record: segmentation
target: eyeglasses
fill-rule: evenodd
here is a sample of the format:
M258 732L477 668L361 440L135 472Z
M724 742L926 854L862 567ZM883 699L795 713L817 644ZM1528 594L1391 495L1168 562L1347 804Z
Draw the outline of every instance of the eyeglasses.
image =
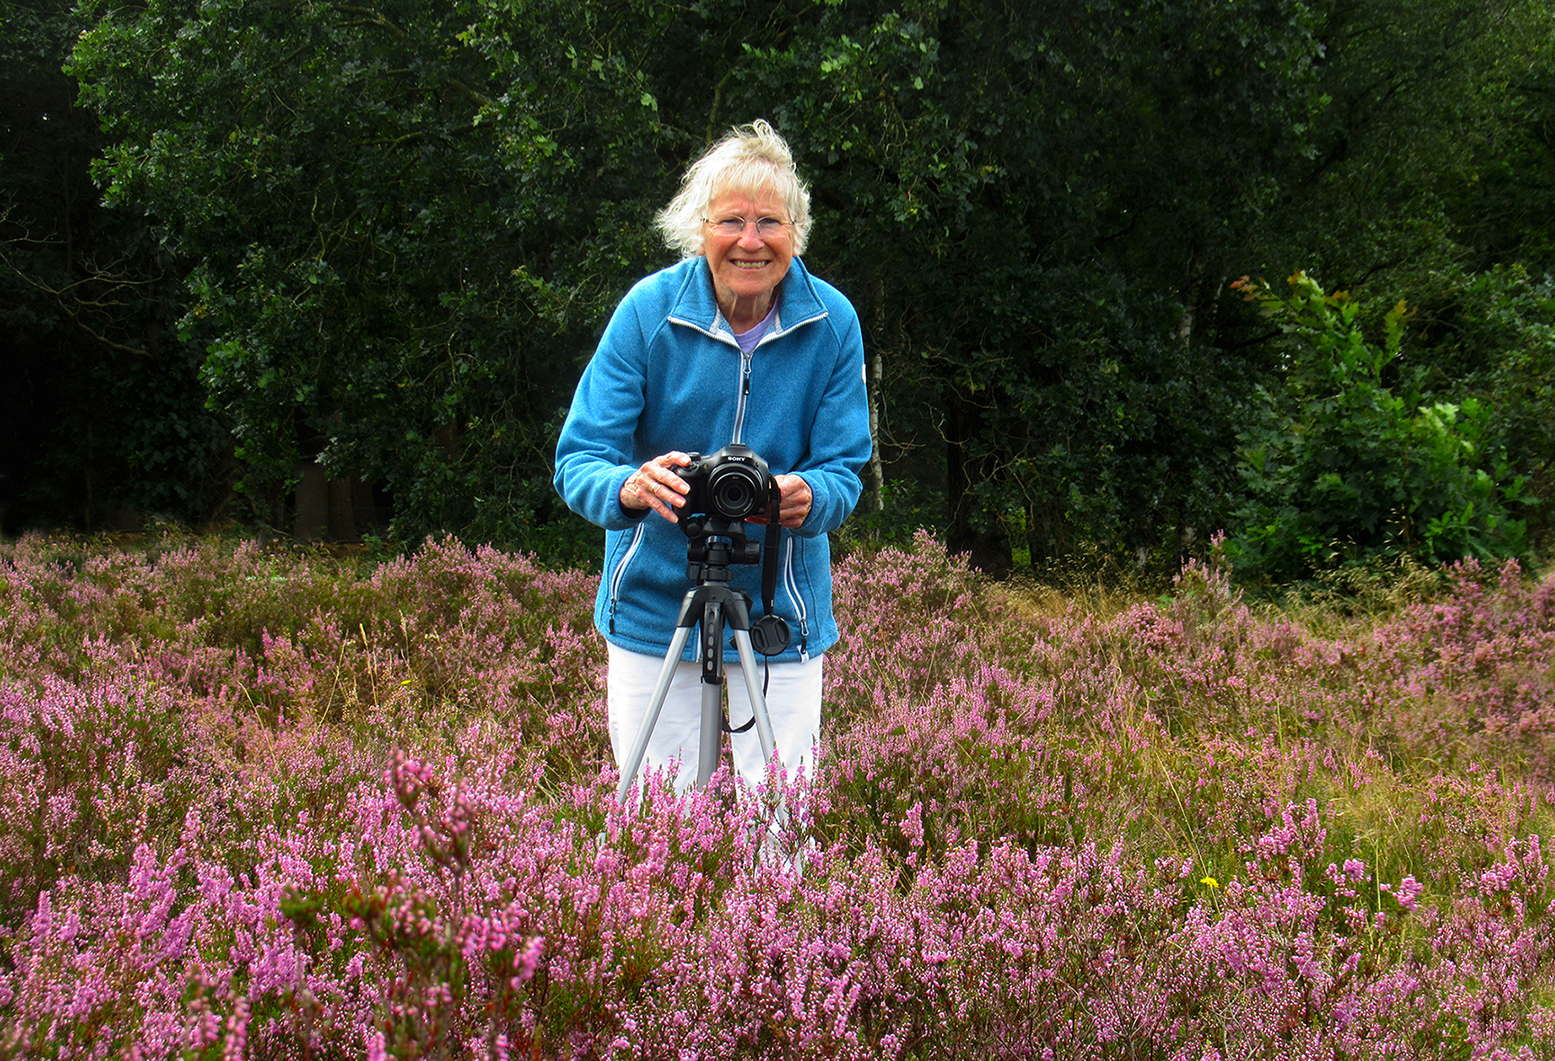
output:
M749 223L755 225L758 236L764 239L771 238L782 233L789 223L772 217L764 217L752 222L740 217L731 217L718 219L703 218L704 223L710 226L718 235L735 237L743 235Z

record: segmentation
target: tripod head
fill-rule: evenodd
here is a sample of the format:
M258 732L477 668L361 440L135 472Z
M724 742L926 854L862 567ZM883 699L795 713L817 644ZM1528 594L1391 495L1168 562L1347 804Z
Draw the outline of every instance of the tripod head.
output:
M730 576L728 569L731 564L756 564L762 561L762 544L746 537L744 520L731 520L709 515L696 515L680 519L679 524L689 539L687 577L698 584L729 582Z
M750 627L755 650L766 656L779 655L789 644L790 632L786 621L775 613L773 608L777 575L777 546L780 525L774 520L768 524L764 543L750 540L746 534L744 519L734 520L706 514L697 514L680 519L679 524L689 539L687 577L699 586L730 583L730 564L762 564L762 582L764 614ZM772 512L776 512L776 487L774 483ZM748 605L748 598L742 591L734 590L744 602Z

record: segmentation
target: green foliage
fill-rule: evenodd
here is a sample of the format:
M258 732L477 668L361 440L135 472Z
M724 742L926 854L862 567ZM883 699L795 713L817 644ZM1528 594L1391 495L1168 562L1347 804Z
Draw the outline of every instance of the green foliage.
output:
M570 540L545 487L553 418L603 316L625 285L656 262L646 226L681 166L720 125L765 113L789 133L818 192L817 268L855 295L886 365L888 429L944 483L951 538L999 567L1011 554L1050 555L1099 537L1109 553L1142 550L1215 524L1231 403L1242 368L1194 341L1184 322L1239 234L1249 233L1280 169L1306 150L1288 131L1310 120L1315 42L1307 8L1284 3L1253 15L1232 5L1152 4L1128 15L1101 4L1034 17L984 3L831 6L817 13L711 1L683 13L643 0L610 4L373 8L153 4L136 12L89 6L98 23L78 47L72 68L118 140L99 168L114 201L147 209L164 242L189 256L192 305L183 334L209 347L205 378L214 404L234 421L248 492L263 503L309 458L380 480L393 492L402 540L447 527L507 541ZM1203 176L1193 190L1163 184L1165 171ZM1185 172L1179 161L1187 143L1213 157ZM1159 253L1162 246L1193 248L1187 263Z
M395 497L395 536L408 542L449 527L532 545L531 530L564 520L548 486L553 414L598 322L642 260L646 212L632 207L633 195L650 188L651 108L622 109L621 92L641 100L640 74L607 61L609 40L579 53L602 12L573 5L529 5L521 18L506 18L494 5L154 4L137 11L88 6L98 23L78 44L71 68L115 139L97 168L112 201L148 211L161 242L187 260L191 305L181 335L208 348L203 377L213 406L232 419L247 492L261 514L295 478L299 465L316 457L329 469L378 481ZM574 111L591 114L589 123L568 128ZM616 218L595 204L621 203ZM600 140L615 122L614 148Z
M0 418L0 518L8 531L22 524L69 522L87 529L152 517L204 522L217 512L225 495L225 428L206 410L197 372L201 354L176 341L171 329L182 305L176 266L149 239L136 214L103 210L88 167L107 142L94 114L76 104L76 85L60 71L85 22L66 2L46 0L0 6L0 127L4 130L0 216L0 376L7 380L5 416Z
M1401 300L1382 318L1383 342L1367 339L1360 316L1361 303L1344 292L1329 295L1309 276L1299 271L1289 278L1290 295L1277 295L1268 283L1240 280L1234 286L1280 329L1287 381L1283 393L1263 392L1264 416L1243 432L1242 470L1249 500L1238 514L1241 529L1227 550L1244 574L1299 577L1314 569L1401 553L1432 563L1469 556L1488 558L1520 555L1525 546L1526 523L1516 517L1526 480L1511 473L1502 453L1486 447L1492 420L1487 406L1472 395L1454 403L1424 392L1419 375L1394 372L1410 310Z
M1389 276L1392 289L1417 291L1469 246L1483 262L1542 252L1540 179L1549 161L1543 74L1553 39L1546 7L1390 0L1376 4L1151 0L1143 4L848 0L816 6L709 0L678 6L654 0L357 4L160 0L122 8L91 0L70 69L110 137L96 171L112 203L148 231L179 292L182 340L200 351L211 408L232 424L244 491L265 519L308 461L374 481L392 494L397 542L447 531L534 548L562 563L594 553L594 534L563 509L548 487L558 415L610 309L633 280L667 261L649 226L687 161L726 126L765 115L791 139L816 198L810 262L860 308L875 369L886 475L933 502L921 517L991 572L1086 553L1168 574L1230 522L1237 505L1236 439L1262 391L1290 400L1280 353L1227 296L1226 280L1289 260L1316 261L1325 276ZM1455 409L1419 423L1412 447L1452 466L1451 437L1506 449L1513 472L1540 481L1509 427L1537 415L1532 399L1516 412L1458 378L1428 385ZM1485 501L1466 487L1404 537L1442 543L1442 556L1477 539ZM873 515L883 534L901 535L901 517Z
M1426 318L1417 359L1431 382L1444 387L1455 384L1478 399L1491 412L1486 449L1502 454L1513 472L1526 478L1525 498L1546 500L1555 495L1555 435L1548 427L1555 419L1555 277L1534 277L1520 265L1512 265L1438 283L1422 313ZM1548 540L1552 515L1549 505L1541 503L1525 509L1532 542Z
M824 193L814 253L837 263L829 272L858 303L884 367L885 455L944 476L948 542L987 570L1006 571L1017 554L1034 561L1094 544L1108 556L1165 551L1171 568L1184 541L1218 527L1236 402L1247 367L1219 353L1195 327L1235 246L1255 234L1279 179L1307 155L1302 129L1313 121L1316 41L1306 5L1181 5L1042 4L1034 8L965 2L903 5L843 4L819 29L763 52L764 76L740 86L756 106L767 96L814 166Z
M1489 44L1474 57L1486 70L1478 90L1460 104L1488 111L1489 120L1453 122L1458 151L1468 150L1471 165L1464 180L1445 182L1444 195L1453 224L1453 239L1469 253L1467 260L1475 270L1524 264L1537 276L1555 270L1555 231L1548 222L1555 213L1555 32L1551 32L1555 12L1545 3L1514 3L1499 6Z

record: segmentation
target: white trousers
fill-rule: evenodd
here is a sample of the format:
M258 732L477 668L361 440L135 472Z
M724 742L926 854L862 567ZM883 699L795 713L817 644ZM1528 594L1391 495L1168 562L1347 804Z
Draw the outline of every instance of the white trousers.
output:
M824 654L799 662L768 663L758 656L755 679L764 693L778 757L790 780L801 771L811 774L820 730ZM661 711L650 738L638 774L639 779L654 771L665 771L675 764L674 787L680 793L694 787L699 773L702 690L700 663L679 661ZM664 658L631 652L608 643L607 701L609 738L618 769L624 771L650 704ZM736 772L752 789L765 782L766 765L755 726L742 733L728 734ZM737 729L754 716L741 665L732 662L725 667L729 724Z

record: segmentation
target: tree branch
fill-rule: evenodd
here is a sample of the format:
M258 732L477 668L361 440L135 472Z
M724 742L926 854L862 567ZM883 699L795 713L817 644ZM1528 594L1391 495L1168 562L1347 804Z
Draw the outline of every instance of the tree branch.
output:
M103 309L121 307L122 303L110 301L89 300L70 294L72 288L95 281L108 285L110 289L154 283L154 279L141 281L99 272L59 289L24 271L15 264L5 249L13 244L59 245L57 240L36 240L24 235L19 238L0 241L0 263L24 284L53 299L63 314L80 330L98 343L114 351L148 358L152 356L149 350L117 342L96 331L83 320L82 308Z

